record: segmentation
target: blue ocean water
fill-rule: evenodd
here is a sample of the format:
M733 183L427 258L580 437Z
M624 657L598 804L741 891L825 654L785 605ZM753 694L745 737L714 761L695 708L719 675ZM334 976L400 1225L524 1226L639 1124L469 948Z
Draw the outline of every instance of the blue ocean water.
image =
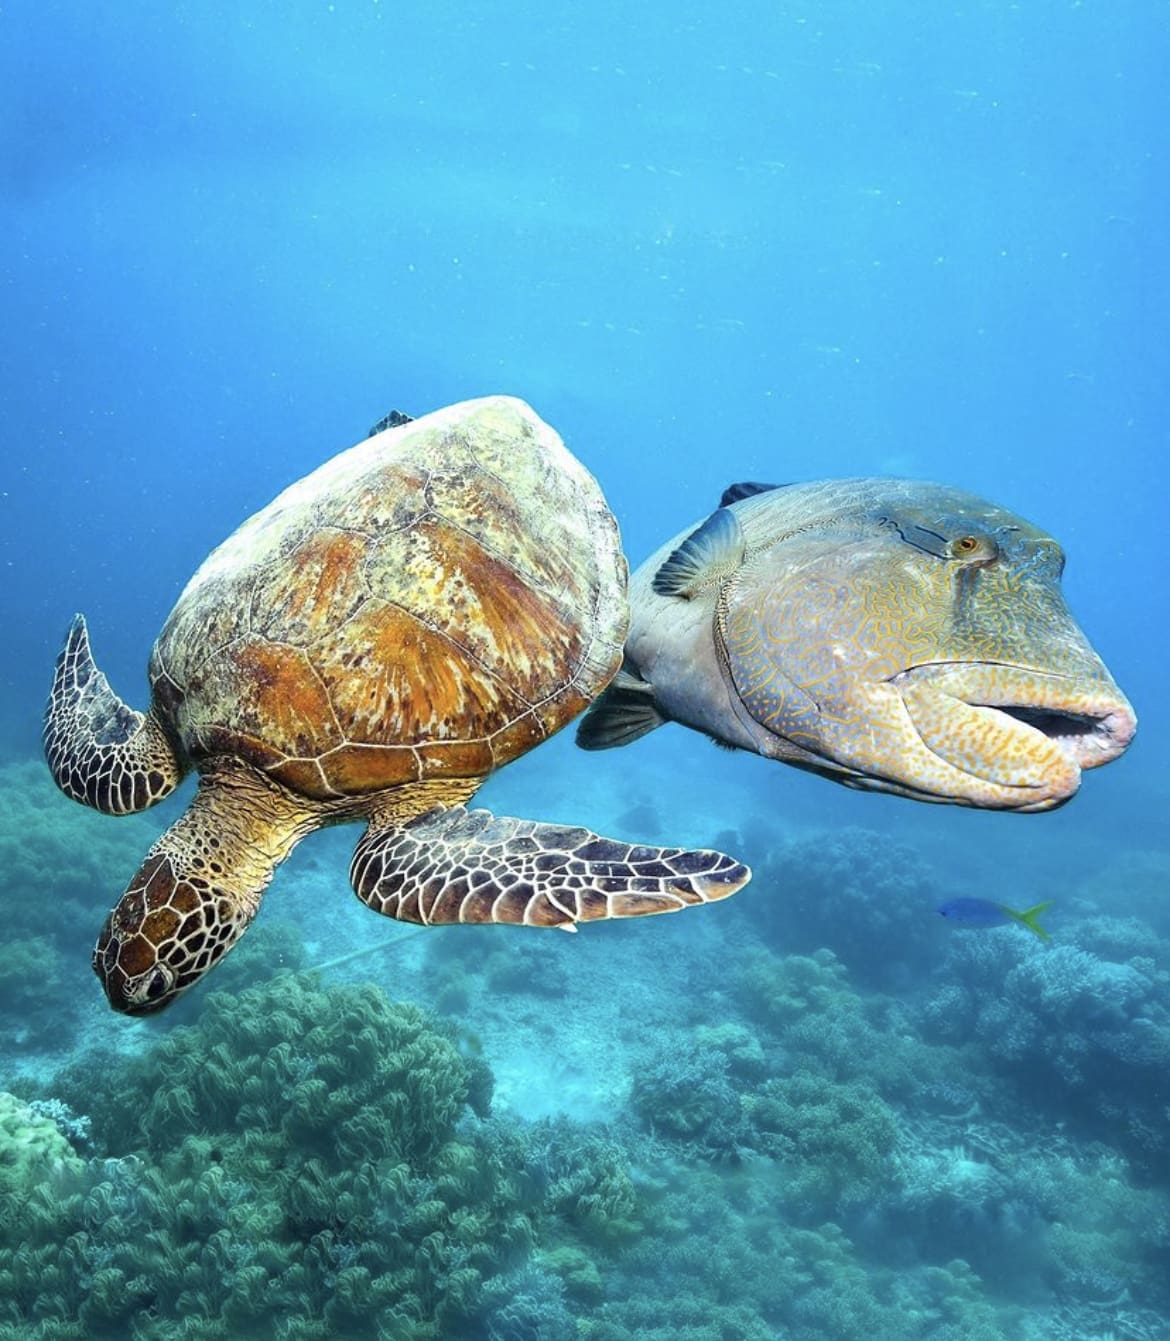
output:
M383 2L91 7L21 0L0 9L3 676L0 698L0 886L9 926L0 974L0 1144L0 1336L654 1338L1170 1337L1170 950L1166 682L1167 177L1167 6L1061 3L498 6ZM68 618L85 610L99 661L120 693L141 705L151 641L194 566L246 516L395 407L416 413L499 390L528 399L602 482L633 564L713 508L731 481L888 474L943 480L995 499L1052 532L1068 550L1067 599L1143 722L1135 745L1057 813L1014 817L860 795L668 727L620 754L582 755L565 734L489 781L482 799L498 811L582 823L629 838L729 846L757 868L753 885L719 908L550 939L493 929L432 931L366 955L406 931L357 906L345 878L352 831L314 837L279 875L248 938L209 982L159 1019L135 1024L107 1012L87 961L104 914L175 807L119 822L91 816L55 794L38 759L43 696ZM967 893L1026 907L1051 897L1048 947L1012 927L957 931L934 908ZM343 960L314 979L272 975Z

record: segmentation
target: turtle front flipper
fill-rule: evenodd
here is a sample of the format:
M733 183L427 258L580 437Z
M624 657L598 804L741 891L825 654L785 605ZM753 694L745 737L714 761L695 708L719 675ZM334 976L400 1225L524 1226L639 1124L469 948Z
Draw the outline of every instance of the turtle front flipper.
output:
M154 712L143 715L121 701L93 660L84 616L75 616L57 662L43 730L44 753L55 782L67 796L104 813L118 815L145 810L166 796L180 782L185 770Z
M433 811L401 827L372 825L357 845L349 874L357 896L376 912L405 921L430 925L495 922L575 930L576 922L670 912L727 897L749 881L750 869L720 852L634 845L601 837L587 829L494 816L487 811L458 806Z
M228 760L202 777L190 807L156 842L105 923L94 950L93 965L113 1009L133 1015L156 1013L203 977L237 941L249 925L276 867L318 822L318 816L244 764Z

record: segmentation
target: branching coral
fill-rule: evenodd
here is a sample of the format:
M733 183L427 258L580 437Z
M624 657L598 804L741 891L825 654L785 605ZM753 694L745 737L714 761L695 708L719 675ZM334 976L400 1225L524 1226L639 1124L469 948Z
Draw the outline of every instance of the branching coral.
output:
M458 1335L481 1313L484 1282L523 1263L533 1245L540 1208L523 1205L517 1181L478 1139L474 1125L461 1136L470 1072L455 1045L416 1007L392 1004L374 987L321 989L309 980L286 975L237 996L212 996L197 1027L173 1029L149 1055L94 1076L79 1068L61 1080L60 1093L76 1106L88 1099L99 1158L69 1163L72 1182L52 1190L44 1180L22 1206L21 1229L0 1231L1 1322L80 1328L64 1335L148 1335L137 1320L144 1311L177 1320L194 1336L268 1336L276 1329L307 1337L362 1334L426 1339ZM68 1150L54 1125L15 1109L21 1133L41 1132Z
M926 1080L943 1078L957 1063L957 1058L946 1050L926 1046L906 1029L899 1004L877 997L863 998L851 987L845 968L831 951L821 949L809 956L780 956L760 947L743 952L731 978L732 991L750 1020L758 1022L771 1052L789 1059L789 1064L841 1081L864 1080L886 1099L915 1097Z
M950 980L919 1010L919 1018L937 1037L976 1039L1012 1078L1028 1101L1060 1120L1077 1122L1091 1133L1118 1141L1132 1154L1152 1163L1163 1159L1170 1148L1165 1119L1170 1103L1170 1013L1165 1000L1170 975L1145 955L1115 962L1068 943L1006 954L999 939L970 937L952 950L944 967Z
M753 1146L780 1161L788 1177L784 1201L790 1216L807 1222L834 1213L842 1202L870 1198L883 1182L893 1182L890 1157L894 1149L898 1130L893 1113L877 1095L859 1084L841 1084L813 1075L800 1073L767 1081L758 1092L744 1099Z
M575 1123L566 1118L546 1119L524 1125L511 1118L495 1116L473 1128L480 1157L501 1170L509 1170L518 1182L525 1203L550 1218L545 1246L560 1240L562 1230L579 1233L585 1241L608 1249L638 1233L636 1192L629 1171L626 1151L602 1129Z
M484 1289L480 1305L480 1317L485 1341L574 1341L578 1334L576 1320L565 1305L565 1289L559 1275L532 1264L493 1281Z
M886 1271L863 1262L844 1230L832 1222L804 1229L790 1227L782 1217L786 1172L763 1166L747 1178L728 1173L678 1176L651 1208L643 1235L622 1255L607 1296L581 1323L580 1335L605 1341L723 1341L729 1337L747 1341L823 1341L827 1336L852 1341L878 1336L884 1341L996 1341L1015 1332L1013 1313L993 1307L976 1276L961 1263Z
M758 1035L743 1024L729 1021L714 1025L699 1025L694 1032L695 1042L700 1049L719 1053L725 1058L729 1075L739 1081L759 1081L769 1072L768 1060Z
M811 1017L823 1020L834 1019L853 1028L863 1027L861 1001L848 987L845 968L831 951L821 949L806 957L797 955L781 956L761 947L749 951L741 956L732 978L734 990L749 1017L757 1018L779 1034Z
M657 1047L636 1071L629 1102L630 1108L648 1130L679 1142L712 1158L735 1159L744 1134L741 1097L729 1078L729 1057L720 1049L698 1046L682 1032L668 1048Z

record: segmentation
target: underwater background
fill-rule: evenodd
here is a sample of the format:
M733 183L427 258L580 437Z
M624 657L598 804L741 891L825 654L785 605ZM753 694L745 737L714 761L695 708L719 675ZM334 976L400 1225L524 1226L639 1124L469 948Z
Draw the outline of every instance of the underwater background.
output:
M0 435L0 647L0 1338L486 1338L490 1341L766 1341L1170 1338L1170 847L1166 717L1170 234L1170 7L1085 0L695 4L263 3L93 6L22 0L0 6ZM495 928L409 929L359 907L345 877L355 829L313 836L280 871L248 936L219 969L162 1017L136 1022L110 1013L88 965L94 936L145 850L190 794L121 821L89 813L55 792L38 750L52 661L76 609L116 690L141 706L151 641L193 568L246 516L395 407L414 414L496 390L525 397L601 480L634 563L711 510L730 482L891 473L940 480L989 496L1047 529L1067 548L1069 604L1143 721L1135 746L1052 815L989 814L857 794L670 727L614 755L577 752L568 731L490 780L480 797L497 812L584 823L617 837L720 846L753 863L754 882L731 901L674 918L591 926L574 938ZM956 930L935 909L971 893L1023 906L1050 899L1048 945L1017 927Z

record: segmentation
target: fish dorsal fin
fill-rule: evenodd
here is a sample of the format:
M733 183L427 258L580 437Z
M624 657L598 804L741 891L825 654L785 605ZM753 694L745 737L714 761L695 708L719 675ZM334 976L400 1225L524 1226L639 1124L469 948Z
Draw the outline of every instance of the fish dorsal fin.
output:
M732 484L725 489L720 500L720 507L725 508L734 503L753 496L788 486L750 481L745 481Z
M742 530L735 514L725 507L721 507L703 522L668 558L657 571L652 582L653 589L658 595L690 598L700 590L729 576L739 568L744 558L745 544Z
M395 409L384 416L371 427L367 436L373 437L389 429L396 428L412 422L413 417Z

